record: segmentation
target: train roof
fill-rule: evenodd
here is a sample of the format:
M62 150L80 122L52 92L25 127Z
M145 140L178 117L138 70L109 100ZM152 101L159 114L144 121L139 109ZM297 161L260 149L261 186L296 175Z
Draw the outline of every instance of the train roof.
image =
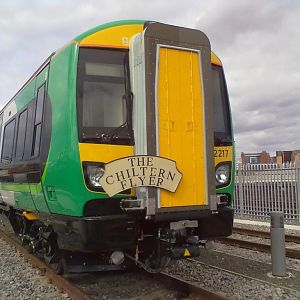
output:
M137 24L143 25L149 21L141 20L121 20L119 21L115 21L106 23L95 27L88 30L74 38L73 41L80 42L85 38L99 31L110 28L118 26L127 25L139 25Z

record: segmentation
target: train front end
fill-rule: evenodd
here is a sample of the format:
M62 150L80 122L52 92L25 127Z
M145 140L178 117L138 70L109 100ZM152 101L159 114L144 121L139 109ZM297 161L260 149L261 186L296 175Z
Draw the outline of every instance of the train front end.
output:
M102 199L91 200L86 205L84 211L85 217L107 229L102 235L101 245L105 248L121 252L147 269L159 270L170 260L199 255L202 247L207 240L230 235L232 231L233 216L232 203L232 177L233 158L230 116L226 87L219 60L215 57L213 65L209 39L200 31L152 22L144 23L144 28L129 38L122 36L122 42L128 45L129 49L100 47L90 47L88 42L79 49L77 88L77 109L80 159L82 164L84 178L87 189L102 195ZM97 244L97 230L91 228L89 240L94 240L92 248Z
M161 270L170 260L200 255L201 249L210 240L231 235L234 215L232 207L234 178L233 143L229 103L223 69L220 61L211 51L209 40L201 31L152 22L129 20L104 24L83 33L50 56L0 113L1 156L0 201L0 216L9 228L19 236L23 244L40 257L44 257L59 272L80 272L124 269L128 260L152 272Z
M232 161L215 164L215 150L225 150L222 145L214 150L215 140L215 112L217 103L214 92L210 43L206 36L200 31L155 23L149 25L144 32L134 37L131 43L130 55L133 98L133 125L135 141L135 158L133 167L141 174L140 155L145 156L145 172L143 180L148 182L147 186L136 187L137 199L145 209L144 237L141 244L149 248L147 256L180 258L200 255L201 248L208 239L231 235L233 214L232 209L228 207L230 201L224 194L220 195L216 194L216 182L220 177L224 180L228 180ZM153 157L154 162L159 157L166 161L152 166L152 159L148 167L147 156ZM155 256L151 251L149 245L157 245ZM151 232L156 232L156 236L151 236ZM223 118L220 111L218 118Z

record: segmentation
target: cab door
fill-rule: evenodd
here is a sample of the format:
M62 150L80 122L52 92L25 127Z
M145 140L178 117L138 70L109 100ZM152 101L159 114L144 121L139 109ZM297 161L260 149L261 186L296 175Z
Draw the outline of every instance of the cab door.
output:
M205 146L203 101L202 82L200 60L200 51L189 49L184 49L158 45L157 69L157 97L156 101L157 121L157 155L176 161L177 167L183 174L182 180L175 194L165 190L160 190L160 203L161 207L169 207L199 205L207 205L206 187L205 160Z
M35 166L34 170L31 174L29 185L33 201L38 211L49 212L49 209L46 200L43 187L42 180L42 170L43 166L41 156L41 152L43 141L43 125L45 118L44 114L45 108L45 102L47 95L47 85L49 69L49 65L47 65L38 75L36 78L36 82L35 97L31 129L32 134L31 155L31 161L35 163Z
M130 56L133 97L133 125L135 140L135 155L141 155L160 156L176 162L177 168L182 174L182 178L175 192L153 187L137 187L137 198L142 199L147 211L147 215L159 218L167 218L167 214L178 211L185 212L187 217L189 212L207 209L216 210L216 203L213 152L214 145L212 119L213 113L211 83L211 51L209 41L205 34L197 30L157 23L150 23L142 34L135 36L130 43Z

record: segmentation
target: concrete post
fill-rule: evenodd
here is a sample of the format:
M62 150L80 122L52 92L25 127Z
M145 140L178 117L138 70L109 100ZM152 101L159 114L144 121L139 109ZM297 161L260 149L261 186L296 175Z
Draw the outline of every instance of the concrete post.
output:
M272 276L278 276L282 277L287 276L286 269L285 245L284 220L284 216L283 212L270 212L271 218L271 229L270 227L271 235L271 250L272 272Z

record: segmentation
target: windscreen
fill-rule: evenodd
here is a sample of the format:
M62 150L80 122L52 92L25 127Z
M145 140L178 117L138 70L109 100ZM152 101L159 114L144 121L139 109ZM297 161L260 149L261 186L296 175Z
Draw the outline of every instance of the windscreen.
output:
M77 92L77 105L79 136L79 141L84 142L122 144L129 144L130 137L128 131L127 117L129 104L128 93L127 89L128 79L128 51L116 50L85 48L80 48L78 67Z
M222 68L220 66L212 65L213 99L214 103L214 120L213 125L214 127L215 145L216 146L231 144L231 124L229 106L226 85L224 77Z

